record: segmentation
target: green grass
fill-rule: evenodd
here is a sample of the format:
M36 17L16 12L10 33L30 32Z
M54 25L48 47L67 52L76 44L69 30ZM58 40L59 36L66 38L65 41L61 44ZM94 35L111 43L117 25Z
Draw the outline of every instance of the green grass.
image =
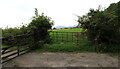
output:
M9 50L17 50L18 48L18 46L14 46L8 49ZM26 49L27 45L26 48L24 45L23 47L19 47L20 50ZM2 45L2 48L6 48L10 46L7 45Z
M9 48L9 50L13 50L18 49L18 46L14 46L14 47ZM10 46L4 45L2 45L2 48L6 48Z
M58 41L51 44L46 44L40 49L35 50L34 52L94 52L94 46L92 46L92 44L87 40L86 36L82 36L81 38L80 36L80 40L78 45L76 42L64 42Z
M57 41L67 40L72 41L76 41L77 39L77 37L75 35L79 33L66 33L69 32L82 32L82 29L80 28L73 28L71 29L59 29L51 30L54 32L50 32L50 35L53 40L59 42ZM60 33L61 32L67 32L65 33ZM57 32L59 33L55 33L56 32Z
M71 28L69 29L56 29L50 30L48 31L52 31L63 32L81 32L82 30L82 28Z
M73 43L69 43L57 42L59 43L49 44L45 44L42 49L38 49L34 51L36 52L72 52L76 49L79 48Z
M50 31L51 40L52 38L52 43L50 44L46 44L43 46L41 47L43 48L37 49L31 52L39 52L37 53L42 52L66 52L64 53L69 52L96 52L95 49L95 45L93 44L89 41L88 40L86 36L87 35L82 35L77 38L78 37L74 35L77 33L54 33L54 34L51 32ZM52 31L61 32L82 32L82 29L80 28L75 28L71 29L58 29L52 30ZM113 57L117 57L119 55L115 53L103 53ZM18 46L15 46L9 49L10 50L18 49ZM3 45L2 48L8 47L9 46ZM20 48L20 50L23 49L25 48ZM70 40L69 41L69 42L66 41ZM60 38L55 38L58 37ZM78 44L77 42L78 39ZM99 53L101 54L100 51Z
M60 41L64 40L68 41L67 40L71 41L75 41L77 38L75 35L74 37L75 33L71 34L73 33L53 33L55 34L51 33L50 34L50 35L52 39L52 40L56 41Z
M37 49L31 52L39 52L37 53L42 52L66 52L64 53L69 52L96 52L95 49L95 45L94 45L89 41L88 40L86 36L87 35L82 35L77 38L75 35L76 33L71 34L73 33L53 33L55 34L51 33L50 34L50 35L52 39L52 43L50 44L45 44L42 48L38 49ZM62 32L80 32L83 30L80 28L75 28L71 29L57 29L51 31ZM114 53L104 53L107 54L110 56L115 57L119 55L115 53ZM18 46L16 46L11 48L9 49L11 50L18 49ZM6 45L3 45L2 48L7 47ZM68 40L71 42L66 42ZM76 39L77 41L78 39L78 45L77 43ZM21 48L19 49L23 49L25 48ZM55 38L58 37L60 38Z
M79 38L77 39L76 36L72 36L76 33L73 34L69 33L56 33L58 34L54 33L55 34L51 33L50 34L50 35L53 41L53 43L49 44L45 44L41 49L37 49L31 52L94 52L99 53L95 51L95 45L93 44L89 41L88 40L86 36L86 35L79 36ZM71 29L57 29L51 31L62 32L80 32L83 30L80 28L75 28ZM106 54L113 57L117 57L118 55L115 53L103 53L101 54ZM61 39L66 40L70 40L70 42L61 41L63 40ZM76 40L79 40L78 43L78 45L76 41ZM65 35L69 34L68 35L68 36ZM60 38L55 38L58 37ZM73 37L73 41L72 39ZM68 37L70 38L67 38Z

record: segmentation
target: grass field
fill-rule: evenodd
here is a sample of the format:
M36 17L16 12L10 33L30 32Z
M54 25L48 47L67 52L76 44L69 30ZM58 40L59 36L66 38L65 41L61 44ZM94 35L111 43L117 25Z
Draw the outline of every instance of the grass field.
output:
M69 33L72 32L82 32L82 29L80 28L74 28L72 29L55 29L51 31L55 32L70 32L68 33L53 33L51 32L50 34L52 41L52 43L50 44L45 44L42 48L42 49L35 50L35 52L46 52L44 51L49 52L94 52L95 50L95 49L91 42L88 41L86 35L82 35L78 37L74 35L78 33Z
M69 28L71 29L58 29L50 30L53 32L50 32L50 35L53 40L58 42L59 40L61 43L62 40L66 41L70 40L68 41L76 41L77 39L78 38L74 35L80 34L75 32L82 32L82 29L80 28L71 28L73 29Z
M96 52L95 49L95 45L88 40L86 35L82 35L78 37L80 38L76 38L76 36L72 36L75 34L68 33L70 34L66 33L53 33L55 34L51 33L50 34L52 41L52 43L50 44L46 44L40 49L38 49L31 52L39 52L37 53L42 52ZM54 32L82 32L82 29L80 28L74 28L72 29L59 29L51 30ZM119 55L116 53L105 53L113 57L117 57ZM76 41L76 40L79 40L77 44ZM68 43L67 40L70 40ZM98 52L96 53L100 53L102 52ZM58 37L60 38L55 38ZM62 41L65 40L67 41ZM70 36L67 36L68 35Z
M81 32L82 30L82 28L72 28L68 29L54 29L49 31L51 31L64 32Z
M69 42L61 41L59 38L59 41L54 41L54 42L50 44L46 44L41 48L43 49L38 49L34 51L37 52L95 52L95 50L93 49L95 49L93 45L87 40L85 36L82 36L80 40L79 39L79 44L75 43L77 42L71 42L73 41Z

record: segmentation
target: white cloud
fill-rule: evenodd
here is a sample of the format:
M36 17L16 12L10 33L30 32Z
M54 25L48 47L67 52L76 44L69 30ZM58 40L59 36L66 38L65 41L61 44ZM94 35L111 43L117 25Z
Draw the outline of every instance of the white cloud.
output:
M22 23L26 24L30 22L30 19L33 15L34 17L34 8L37 8L38 9L40 14L43 12L48 16L50 16L55 22L55 26L62 25L68 26L70 25L74 25L78 22L74 21L78 19L72 14L83 15L88 12L89 9L91 8L95 8L95 9L100 5L102 5L102 7L108 7L111 3L115 3L119 1L120 0L1 0L0 3L0 10L1 8L0 15L0 19L1 17L0 23L0 27L1 27L5 28L8 24L9 27L13 27L20 26Z

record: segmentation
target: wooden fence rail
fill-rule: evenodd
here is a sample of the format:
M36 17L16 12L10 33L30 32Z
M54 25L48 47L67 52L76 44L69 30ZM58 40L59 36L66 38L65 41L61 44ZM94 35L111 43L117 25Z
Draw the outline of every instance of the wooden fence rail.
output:
M28 39L30 35L26 34L23 35L13 36L12 36L0 39L1 40L2 40L3 45L1 50L2 54L1 57L2 55L2 63L4 63L18 56L28 52L30 51L30 44ZM54 31L50 32L50 34L51 38L55 41L70 42L76 42L77 45L79 42L79 35L81 35L81 32L57 32Z
M24 41L25 42L21 43L21 40L26 39L31 35L25 34L24 35L12 36L4 38L1 38L3 44L2 47L1 51L2 53L1 57L2 59L2 63L4 63L18 56L26 53L29 52L29 47L28 43Z

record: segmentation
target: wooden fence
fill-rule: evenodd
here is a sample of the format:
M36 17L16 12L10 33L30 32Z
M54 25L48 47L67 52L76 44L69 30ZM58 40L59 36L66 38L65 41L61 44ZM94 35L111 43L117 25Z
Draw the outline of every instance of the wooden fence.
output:
M1 57L2 59L2 63L4 63L20 55L27 53L29 50L29 46L27 42L23 41L23 43L21 43L21 40L26 39L30 36L28 35L25 34L25 35L12 36L4 38L1 39L3 44L2 47L1 51L2 53Z
M2 40L3 45L1 50L2 54L1 57L2 55L2 63L4 63L18 56L26 53L30 51L30 45L29 41L32 41L27 38L31 35L25 34L23 35L11 36L9 37L0 39L1 40ZM68 42L76 42L76 44L79 44L79 38L82 33L80 32L57 32L54 31L50 32L50 35L53 40L59 42L57 41Z

